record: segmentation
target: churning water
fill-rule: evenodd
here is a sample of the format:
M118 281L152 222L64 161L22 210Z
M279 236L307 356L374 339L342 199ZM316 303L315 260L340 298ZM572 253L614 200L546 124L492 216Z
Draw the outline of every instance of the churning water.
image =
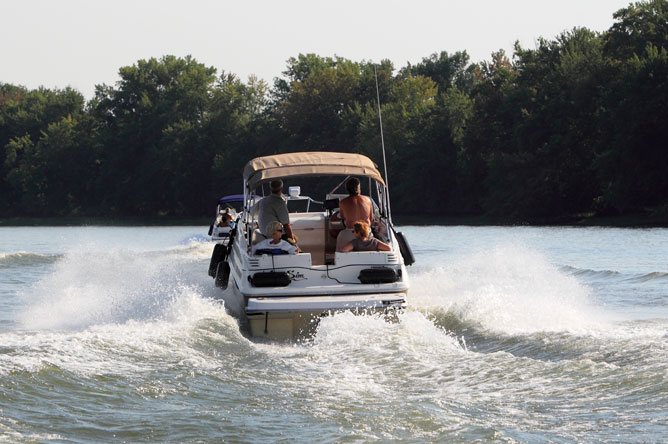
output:
M207 227L73 228L0 228L0 442L350 442L662 442L668 438L668 229L450 227L404 227L418 262L410 270L409 309L391 324L378 317L341 314L323 319L314 337L291 343L254 342L241 335L236 320L227 314L206 271L212 246L202 235Z

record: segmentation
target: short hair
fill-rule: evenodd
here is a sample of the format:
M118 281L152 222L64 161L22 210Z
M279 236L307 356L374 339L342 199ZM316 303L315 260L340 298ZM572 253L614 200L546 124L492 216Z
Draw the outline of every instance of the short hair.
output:
M281 191L282 191L283 185L283 184L282 180L278 179L276 180L272 180L270 183L271 192L273 193L277 193Z
M363 221L359 221L354 223L354 230L355 230L361 233L363 238L369 237L368 236L370 232L370 228L369 224Z
M265 228L266 232L267 235L272 236L274 232L281 230L282 230L283 227L281 223L277 221L273 221L269 223L268 223Z
M354 177L348 180L346 184L346 188L349 194L354 195L355 195L359 194L360 180Z

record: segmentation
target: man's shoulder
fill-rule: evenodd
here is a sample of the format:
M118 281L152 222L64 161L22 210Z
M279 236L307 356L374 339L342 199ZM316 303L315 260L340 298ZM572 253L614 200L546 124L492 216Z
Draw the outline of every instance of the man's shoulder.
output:
M357 201L371 202L370 198L367 196L359 194L360 195L352 195L340 200L340 204L344 204L353 203Z
M272 194L264 198L265 199L269 200L267 201L273 204L274 203L285 203L285 201L283 197L278 195Z
M361 199L358 200L364 205L368 206L372 206L372 202L369 196L362 195L357 196Z
M279 197L274 195L268 195L260 200L258 204L262 206L275 205L281 201L283 200Z

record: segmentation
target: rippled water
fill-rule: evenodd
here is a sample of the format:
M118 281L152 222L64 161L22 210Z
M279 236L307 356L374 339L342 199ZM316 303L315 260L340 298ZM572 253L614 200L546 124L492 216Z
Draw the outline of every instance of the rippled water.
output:
M663 442L668 434L668 229L650 229L455 227L404 227L419 262L411 268L410 308L393 324L372 316L338 315L323 319L315 337L285 344L250 341L240 333L236 321L214 297L219 293L206 273L212 247L202 235L207 227L73 228L0 228L0 442L634 442Z

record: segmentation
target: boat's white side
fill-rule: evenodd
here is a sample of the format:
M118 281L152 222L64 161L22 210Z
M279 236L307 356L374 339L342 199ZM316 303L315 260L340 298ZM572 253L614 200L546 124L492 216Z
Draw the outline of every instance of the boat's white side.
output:
M359 312L389 312L405 306L409 282L396 239L392 236L390 243L392 252L356 252L327 254L324 250L327 222L326 213L301 213L291 215L293 229L298 235L303 253L292 255L251 255L248 241L244 233L244 225L240 224L227 260L230 267L228 290L223 295L228 309L246 323L252 336L263 336L275 339L283 339L310 332L313 326L313 320L333 312L348 310ZM397 274L396 282L384 283L362 283L359 278L361 271L374 269ZM259 286L254 282L257 274L279 273L285 281L279 286Z
M211 235L211 240L215 242L222 242L220 241L226 242L228 241L233 227L228 226L226 227L219 227L214 223L213 229Z

